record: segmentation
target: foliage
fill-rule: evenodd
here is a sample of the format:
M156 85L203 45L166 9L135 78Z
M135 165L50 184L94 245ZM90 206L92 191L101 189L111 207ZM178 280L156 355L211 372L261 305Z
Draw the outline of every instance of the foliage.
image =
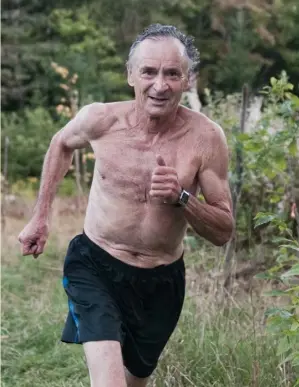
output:
M272 227L255 229L253 219L255 213L262 212L274 212L279 211L286 222L290 223L290 209L293 198L293 188L297 178L299 159L297 140L299 136L299 98L292 92L293 86L289 81L286 73L282 72L278 78L272 77L269 85L265 86L262 91L264 105L260 116L252 127L245 126L245 133L240 133L239 123L240 119L241 98L240 94L223 96L223 94L213 95L207 90L205 91L208 104L206 109L208 115L222 126L226 133L230 150L230 182L233 190L240 177L236 173L237 164L236 155L236 149L240 150L242 154L242 173L241 177L242 189L237 211L237 229L239 245L249 247L257 242L271 243L271 235L273 231Z
M77 85L80 96L80 104L84 106L90 99L100 101L116 100L122 98L122 89L126 84L126 80L121 73L121 68L124 64L120 57L116 53L115 43L109 35L108 29L97 21L92 15L92 9L85 6L79 8L69 9L60 8L52 10L49 21L54 38L62 42L59 55L56 56L57 61L68 68L71 73L77 73L79 76Z
M294 368L296 366L299 373L299 280L299 242L292 237L292 232L288 228L285 222L278 216L274 214L258 213L255 218L257 227L265 223L271 222L279 229L281 233L287 233L289 237L276 238L275 241L278 245L278 249L276 253L276 265L264 273L257 275L257 278L279 281L283 289L276 289L267 293L268 296L279 297L286 297L285 303L282 307L269 308L266 313L268 330L278 336L278 342L277 355L282 357L282 363L290 362ZM299 384L299 376L297 381Z
M13 113L2 113L1 118L2 133L2 165L3 163L5 141L3 139L7 136L9 140L8 156L9 160L8 179L11 181L22 178L33 177L39 177L45 154L49 146L52 137L60 128L60 124L59 120L54 121L50 114L46 109L41 107L34 109L25 109L21 114Z
M298 152L297 143L299 131L299 122L298 118L299 106L299 98L292 94L293 85L289 83L286 74L282 73L280 79L271 78L270 85L264 88L264 92L268 97L265 115L261 121L261 127L262 137L245 137L244 149L250 150L249 168L259 166L260 176L269 180L275 178L272 189L267 196L267 200L274 205L280 201L283 193L290 192L289 201L298 202L298 197L294 197L294 187L297 183L296 178L298 171ZM272 233L268 237L277 248L273 250L276 260L275 266L258 277L279 281L283 289L271 291L268 295L273 296L284 296L287 300L283 306L269 309L266 314L268 329L279 336L277 355L282 356L282 363L290 362L293 367L299 367L299 285L299 244L287 223L287 219L283 213L277 213L276 207L264 206L263 211L257 213L255 220L255 228L267 224L272 226ZM279 118L279 127L269 134L269 130L265 130L273 120L273 117ZM278 232L278 237L274 238L276 228Z
M286 70L298 94L299 70L299 9L297 0L279 0L270 5L268 1L253 0L242 2L235 0L228 1L218 0L190 0L186 1L154 0L150 2L143 0L134 1L122 0L114 3L107 0L68 1L6 0L2 6L2 110L9 111L21 110L25 107L43 106L51 109L56 104L57 90L53 82L55 78L50 69L51 61L60 63L79 75L80 85L81 104L85 104L87 100L110 101L118 99L126 99L133 94L126 84L125 75L125 63L130 45L138 33L151 23L159 22L175 25L195 37L195 42L201 53L200 77L199 88L201 95L206 87L214 91L220 90L227 94L239 92L244 82L248 83L256 90L260 89L271 76L276 76L282 69Z

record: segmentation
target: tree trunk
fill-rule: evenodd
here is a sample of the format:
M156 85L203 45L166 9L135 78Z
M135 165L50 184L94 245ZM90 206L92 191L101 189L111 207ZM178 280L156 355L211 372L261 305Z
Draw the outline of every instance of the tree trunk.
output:
M237 216L237 206L240 198L242 186L243 178L243 157L242 144L238 141L235 148L236 156L236 168L235 172L237 180L232 189L232 194L233 216L235 220ZM230 293L232 278L232 264L235 253L236 241L236 231L235 229L231 238L226 247L225 256L225 269L224 267L225 275L224 287L227 291L226 294ZM236 130L240 133L244 133L245 129L245 124L246 114L248 106L249 93L248 86L244 84L242 92L242 102L240 122L240 127Z

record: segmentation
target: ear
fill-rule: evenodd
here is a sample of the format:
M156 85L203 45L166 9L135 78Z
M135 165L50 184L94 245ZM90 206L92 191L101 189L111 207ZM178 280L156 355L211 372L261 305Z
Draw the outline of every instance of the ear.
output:
M190 77L188 76L184 78L183 83L183 92L185 92L189 90L190 86Z
M132 69L131 67L128 67L127 74L127 81L129 86L134 87L134 82L133 78Z

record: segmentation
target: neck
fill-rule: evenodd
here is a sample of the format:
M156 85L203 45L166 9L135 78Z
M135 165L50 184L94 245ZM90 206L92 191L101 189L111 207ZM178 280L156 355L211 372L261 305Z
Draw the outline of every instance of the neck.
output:
M164 116L160 116L156 117L148 115L142 108L135 104L134 109L134 120L135 126L139 128L143 131L149 133L161 133L166 132L169 128L173 126L176 120L177 113L178 107L170 114Z

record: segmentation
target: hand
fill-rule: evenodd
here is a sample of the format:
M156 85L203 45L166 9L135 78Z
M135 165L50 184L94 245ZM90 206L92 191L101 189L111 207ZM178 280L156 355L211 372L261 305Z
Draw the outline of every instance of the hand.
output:
M47 222L41 220L33 217L29 223L25 227L19 235L18 239L22 246L22 252L23 256L32 255L36 258L43 253L44 247L48 237L49 231Z
M151 188L149 194L151 198L157 198L161 199L164 203L171 204L175 204L178 200L182 189L179 183L177 173L175 169L167 166L162 156L158 155L156 157L158 166L154 170L152 175L151 184Z

